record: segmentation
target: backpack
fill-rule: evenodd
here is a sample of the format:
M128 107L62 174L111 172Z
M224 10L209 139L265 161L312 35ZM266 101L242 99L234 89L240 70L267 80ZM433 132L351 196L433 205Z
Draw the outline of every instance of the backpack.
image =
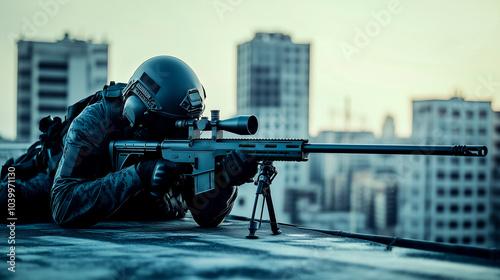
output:
M120 106L121 102L109 102L122 99L122 91L126 85L125 83L116 83L112 81L109 85L105 85L103 89L83 99L68 107L64 122L58 117L53 118L49 116L42 118L39 123L39 128L41 132L39 139L29 147L26 153L15 159L10 157L1 168L0 181L5 182L8 178L8 167L16 167L16 179L24 181L34 177L40 173L45 173L49 175L53 178L59 162L61 158L64 145L64 138L73 120L87 107L100 101L106 102L106 106ZM110 114L121 110L116 108L111 108L108 112ZM112 120L117 119L110 116L106 116Z

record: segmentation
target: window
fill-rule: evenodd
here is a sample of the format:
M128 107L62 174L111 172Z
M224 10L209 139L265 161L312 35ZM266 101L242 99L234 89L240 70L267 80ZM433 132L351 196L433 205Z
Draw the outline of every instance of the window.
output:
M449 242L452 243L457 243L457 238L455 237L450 237Z
M437 205L436 207L436 211L439 213L443 212L444 210L444 206L442 205Z
M458 211L459 208L457 204L452 204L450 207L450 211L453 213L459 212Z
M480 172L478 175L478 180L480 181L484 181L486 177L485 173L484 172Z
M465 180L472 180L472 173L471 172L467 172L466 174L465 172Z
M473 112L469 110L469 111L466 112L467 119L469 119L473 117Z
M441 180L444 179L445 175L443 171L442 172L441 170L437 172L437 178Z
M472 210L472 206L470 204L466 204L465 206L464 204L464 212L466 213L470 213Z
M476 237L476 241L479 245L480 244L484 243L485 240L484 236L481 235Z
M436 227L441 229L442 228L444 227L444 222L442 221L437 221L436 223Z
M485 196L486 192L485 188L479 188L478 191L478 196Z
M450 221L449 225L450 229L456 229L458 227L458 223L455 221Z
M479 113L479 117L482 118L486 118L487 116L487 112L485 110L481 110Z
M441 117L445 117L446 115L446 109L444 108L440 108L439 111L439 116Z
M479 213L483 213L485 210L485 205L483 204L478 204L477 206L477 210Z
M63 77L39 77L39 83L44 84L42 83L60 84L66 84L67 82L67 78Z
M466 188L464 192L465 196L472 196L472 189L470 188Z
M453 173L452 171L450 175L451 179L452 180L458 180L459 178L459 173L457 171L453 171Z
M486 224L484 220L479 220L477 223L477 227L478 229L482 229L485 228Z
M464 221L463 225L464 229L470 229L472 225L471 221Z
M460 117L460 112L457 110L453 110L453 114L452 112L453 116L453 117L457 118Z
M471 238L469 237L463 237L462 243L465 244L470 244L471 242Z
M42 69L61 70L65 70L69 67L68 66L66 62L39 62L39 68Z
M444 196L445 192L443 188L441 187L442 188L438 188L437 191L437 195L440 196Z
M438 242L443 242L444 241L443 237L437 236L439 237L436 237L435 241Z
M456 188L452 188L450 192L450 195L453 197L455 197L459 195L459 190Z

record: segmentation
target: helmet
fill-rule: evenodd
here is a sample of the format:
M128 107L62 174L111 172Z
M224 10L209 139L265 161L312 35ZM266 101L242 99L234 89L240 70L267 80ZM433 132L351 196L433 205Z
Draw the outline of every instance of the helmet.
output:
M150 59L141 64L130 79L128 84L123 91L123 94L126 99L123 112L123 116L129 120L132 127L142 126L145 124L148 114L154 114L173 119L199 118L205 109L204 100L206 96L204 88L194 72L186 63L179 59L171 56L158 56Z

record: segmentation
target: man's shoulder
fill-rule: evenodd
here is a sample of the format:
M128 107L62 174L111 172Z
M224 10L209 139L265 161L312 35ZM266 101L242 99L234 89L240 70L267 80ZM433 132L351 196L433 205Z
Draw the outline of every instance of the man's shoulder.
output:
M84 108L80 114L76 117L74 121L80 120L78 121L80 121L84 120L101 122L105 120L105 110L106 112L105 105L103 101L104 100L100 100L95 103Z

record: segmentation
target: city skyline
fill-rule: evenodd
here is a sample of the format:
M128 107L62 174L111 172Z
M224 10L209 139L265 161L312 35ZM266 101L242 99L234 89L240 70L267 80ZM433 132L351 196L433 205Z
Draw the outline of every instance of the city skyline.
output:
M111 2L55 0L3 4L0 34L1 59L0 82L5 86L1 101L8 106L0 112L0 117L5 120L0 130L0 136L11 139L15 136L16 66L16 41L24 33L25 40L44 41L60 41L66 32L76 39L110 43L108 80L125 82L141 62L154 55L169 54L181 58L193 67L208 91L207 109L223 109L221 115L224 119L236 113L236 48L238 44L250 40L256 32L280 32L291 36L293 42L311 44L310 134L314 135L323 130L344 130L346 103L351 105L351 130L370 130L379 135L387 113L394 116L397 136L408 137L411 131L411 100L448 99L454 96L455 89L461 90L460 95L467 100L487 100L492 102L493 110L499 111L500 74L498 48L500 29L500 3L492 1L442 1L430 4L407 1L340 2L317 1L313 3L282 1L207 1L159 2L148 2L151 6L138 8L134 2Z

